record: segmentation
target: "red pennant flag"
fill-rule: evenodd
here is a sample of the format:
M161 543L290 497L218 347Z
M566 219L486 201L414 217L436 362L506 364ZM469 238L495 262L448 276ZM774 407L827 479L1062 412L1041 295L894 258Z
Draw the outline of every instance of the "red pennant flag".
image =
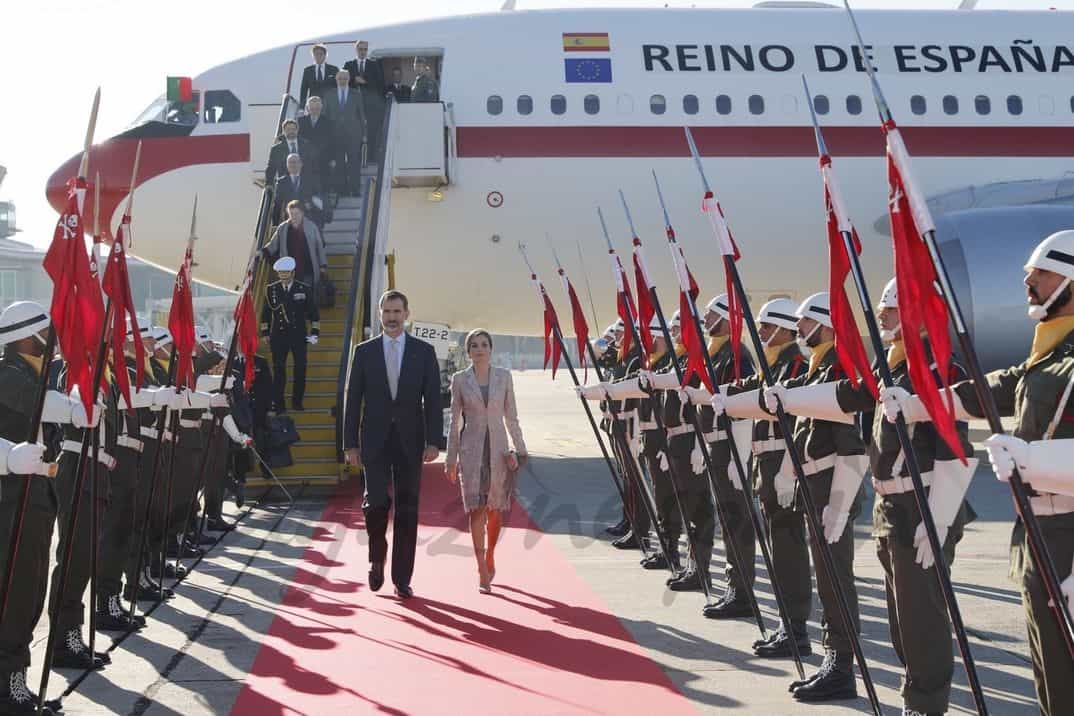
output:
M87 414L91 414L95 399L93 383L93 371L98 343L101 339L104 321L104 310L100 284L92 272L86 250L81 210L86 188L85 179L79 178L69 188L67 204L57 223L52 242L43 260L43 266L54 284L50 313L52 323L62 354L68 365L67 391L77 386Z
M708 217L721 252L724 256L725 278L730 328L730 340L733 358L733 368L736 381L741 377L741 350L742 332L744 320L743 313L744 308L741 304L732 279L732 263L740 259L741 255L730 231L721 207L711 191L705 191L702 202L702 212Z
M692 319L698 287L686 263L683 251L675 242L673 235L669 228L669 236L674 266L680 289L680 328L682 344L686 351L687 361L683 377L683 386L688 385L695 374L699 376L702 382L711 393L714 389L707 370L706 354L707 346L704 337L699 334L697 323Z
M124 364L124 345L128 323L135 351L136 373L136 385L141 387L144 377L144 347L140 337L140 331L131 292L125 250L125 241L130 231L130 216L125 214L116 235L104 274L103 289L111 301L112 315L112 333L111 340L112 364L116 367L115 374L120 391L129 407L132 404L128 371L121 368Z
M614 251L609 251L613 264L617 285L617 308L618 316L622 320L624 328L624 335L619 352L619 360L625 360L633 345L633 331L631 327L634 323L634 317L636 313L636 307L631 292L629 283L626 279L623 267L618 257Z
M639 335L643 347L642 356L642 365L648 369L649 356L653 350L653 336L650 326L655 313L655 309L652 302L652 292L653 284L650 279L644 259L640 240L634 236L633 243L634 247L633 258L637 296Z
M553 331L558 329L559 324L557 315L544 287L535 273L531 273L531 279L534 283L543 306L544 340L545 347L544 354L544 368L547 369L550 361L552 365L552 379L554 380L561 356L559 340L553 340Z
M192 306L191 275L193 240L188 243L183 263L176 276L168 322L168 328L172 336L175 349L175 358L178 362L175 375L174 386L180 388L188 386L193 388L193 350L196 343L194 311Z
M257 352L259 340L257 322L254 307L254 303L250 290L251 276L247 273L234 316L238 349L245 359L245 368L244 381L245 389L249 390L253 383L255 372L255 356Z
M911 383L931 418L938 433L956 455L965 463L965 455L956 429L953 401L949 394L946 402L940 392L930 365L934 362L941 386L946 389L952 352L948 331L948 314L946 304L937 289L937 276L922 234L929 229L927 213L919 221L909 198L913 188L899 165L908 166L908 156L895 124L891 121L885 128L888 140L889 211L894 248L896 281L901 325ZM925 337L929 341L932 353L931 360L924 343Z
M587 380L586 350L589 340L589 330L583 309L573 287L562 268L558 269L571 305L572 318L580 364L584 370L584 381Z
M831 158L824 154L820 160L825 183L825 203L827 219L829 262L829 281L830 315L835 335L835 349L840 365L853 386L857 387L860 379L874 398L878 398L878 387L869 363L866 351L855 321L845 287L845 282L850 270L850 261L842 234L842 230L848 230L852 238L853 249L856 255L861 255L861 244L855 230L848 222L842 227L842 211L836 209L837 190L833 190L831 174Z

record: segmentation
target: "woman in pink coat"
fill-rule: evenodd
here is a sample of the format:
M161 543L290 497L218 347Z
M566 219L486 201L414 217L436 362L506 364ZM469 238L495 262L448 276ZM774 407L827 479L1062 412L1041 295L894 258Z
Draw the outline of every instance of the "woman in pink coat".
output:
M526 449L518 419L512 377L509 371L491 365L492 339L487 331L479 329L468 334L465 344L472 366L453 375L451 380L452 412L446 459L446 472L449 480L460 483L463 504L468 516L479 576L479 591L490 594L495 571L494 551L503 523L503 515L510 507L514 489L514 478ZM486 527L488 535L487 549L485 545Z

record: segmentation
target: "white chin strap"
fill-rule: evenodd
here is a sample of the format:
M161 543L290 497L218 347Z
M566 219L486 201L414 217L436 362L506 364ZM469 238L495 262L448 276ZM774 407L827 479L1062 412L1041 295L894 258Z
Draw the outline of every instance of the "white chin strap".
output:
M891 329L881 329L880 334L882 340L886 343L892 343L899 338L901 330L901 322Z
M1065 278L1049 297L1043 304L1034 304L1030 305L1027 311L1029 317L1037 322L1045 320L1048 316L1048 312L1053 303L1057 300L1064 290L1071 284L1071 278Z
M809 343L810 339L814 336L821 326L821 325L818 321L814 328L806 335L797 339L799 346L803 349L810 349Z

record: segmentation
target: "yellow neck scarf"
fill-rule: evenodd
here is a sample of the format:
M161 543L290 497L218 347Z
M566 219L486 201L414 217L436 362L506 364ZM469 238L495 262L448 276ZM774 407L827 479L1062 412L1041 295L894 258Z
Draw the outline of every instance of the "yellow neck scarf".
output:
M676 358L680 357L686 353L686 347L680 343L675 344L675 352Z
M708 353L710 357L715 356L729 339L731 336L725 335L723 336L710 338L708 342Z
M811 349L812 351L809 364L808 378L812 376L824 358L834 345L834 341L830 341L821 343Z
M651 366L663 358L666 354L666 350L649 354L649 365Z
M1041 322L1036 325L1031 351L1026 367L1031 367L1042 360L1055 349L1058 344L1069 334L1074 330L1074 316L1061 316L1047 321Z
M764 349L764 354L766 362L769 366L773 366L776 362L780 354L792 341L788 341L778 345L770 345Z
M158 361L163 368L166 373L170 371L170 365L171 359L158 359Z
M43 365L43 356L36 356L20 352L17 354L24 359L34 370L39 377L42 373Z
M899 365L906 360L905 346L902 340L898 340L893 342L888 351L887 358L887 362L890 369L894 369Z

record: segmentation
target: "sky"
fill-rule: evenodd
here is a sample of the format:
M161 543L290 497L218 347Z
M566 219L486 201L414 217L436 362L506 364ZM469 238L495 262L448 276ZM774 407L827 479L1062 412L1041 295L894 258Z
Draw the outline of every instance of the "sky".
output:
M313 39L334 32L444 15L444 0L397 0L354 4L352 9L341 3L305 3L294 0L185 0L176 4L141 0L25 0L3 10L4 37L0 44L0 91L6 99L0 117L0 162L9 172L0 190L0 200L15 201L20 239L44 247L50 239L56 216L44 198L44 185L53 170L80 148L93 93L98 85L103 93L96 134L98 142L122 130L164 90L167 75L192 76L208 68L265 48ZM517 0L518 9L573 7L747 7L755 3L748 0L729 0L702 2L627 0L571 2L567 0ZM1074 9L1074 0L979 0L979 9ZM955 8L959 0L852 0L854 8ZM497 11L504 0L453 0L451 14Z

